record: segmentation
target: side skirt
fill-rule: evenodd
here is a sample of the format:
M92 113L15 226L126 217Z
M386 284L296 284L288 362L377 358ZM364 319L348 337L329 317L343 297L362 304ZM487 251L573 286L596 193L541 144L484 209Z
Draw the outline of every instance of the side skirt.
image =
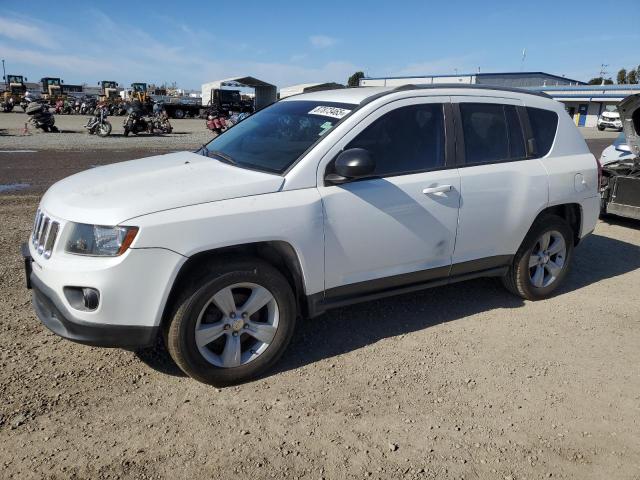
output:
M450 267L443 267L389 277L337 287L315 294L306 296L308 316L312 318L320 315L328 310L354 304L393 296L464 281L484 277L500 277L506 275L513 259L513 255L503 255L455 264Z

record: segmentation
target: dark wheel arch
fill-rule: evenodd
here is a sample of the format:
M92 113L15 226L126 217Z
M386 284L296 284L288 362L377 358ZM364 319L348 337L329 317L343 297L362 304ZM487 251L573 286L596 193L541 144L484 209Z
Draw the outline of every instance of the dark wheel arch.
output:
M257 258L265 261L277 269L287 280L291 287L295 297L297 310L304 316L308 315L303 275L299 257L295 250L289 243L282 241L266 241L232 246L200 252L192 256L183 264L174 281L164 307L161 324L165 324L182 288L196 278L204 278L207 272L213 265L245 258Z

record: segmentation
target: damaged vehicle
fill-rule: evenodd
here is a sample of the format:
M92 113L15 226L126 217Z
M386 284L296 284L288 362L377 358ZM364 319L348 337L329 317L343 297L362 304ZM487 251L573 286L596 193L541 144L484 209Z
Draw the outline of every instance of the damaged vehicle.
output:
M576 247L595 227L600 209L599 166L563 105L545 94L532 91L480 85L406 85L394 89L370 87L320 91L288 97L258 111L193 152L178 152L94 168L57 182L45 194L36 213L33 229L22 250L35 313L46 327L64 338L88 345L134 349L154 345L159 336L176 364L193 379L219 386L243 383L271 369L290 343L298 317L311 318L347 305L481 277L499 277L508 291L526 300L548 299L565 280ZM361 326L345 321L345 335Z
M607 164L602 167L601 199L601 213L615 215L635 219L640 219L640 94L635 94L626 98L619 104L618 108L622 121L626 145L615 147L625 153L616 160Z

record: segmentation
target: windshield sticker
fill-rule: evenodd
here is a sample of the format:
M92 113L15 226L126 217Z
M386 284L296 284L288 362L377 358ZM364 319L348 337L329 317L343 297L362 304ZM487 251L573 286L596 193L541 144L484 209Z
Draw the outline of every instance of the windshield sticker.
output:
M318 136L322 136L323 135L333 127L333 124L330 122L328 121L321 125L320 126L321 130Z
M309 114L326 116L329 117L340 119L347 115L351 110L340 108L328 106L317 106L307 113Z

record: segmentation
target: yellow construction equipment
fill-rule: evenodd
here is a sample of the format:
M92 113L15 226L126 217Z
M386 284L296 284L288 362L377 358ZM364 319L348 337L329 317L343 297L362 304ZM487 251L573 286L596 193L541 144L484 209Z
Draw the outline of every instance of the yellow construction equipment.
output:
M6 112L12 111L14 106L19 105L26 92L26 87L25 82L27 79L20 75L7 75L3 78L5 81L5 89L2 95L2 110Z

